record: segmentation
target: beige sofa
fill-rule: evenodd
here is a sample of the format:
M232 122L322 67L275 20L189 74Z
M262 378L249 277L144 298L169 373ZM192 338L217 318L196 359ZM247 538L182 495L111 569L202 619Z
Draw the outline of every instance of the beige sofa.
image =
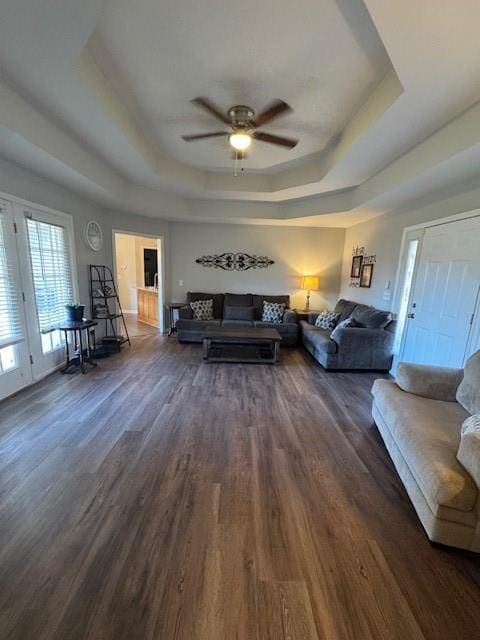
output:
M480 416L471 417L462 429L462 424L473 414L480 414L480 350L469 359L464 370L401 363L398 367L396 380L376 380L372 390L374 398L372 415L404 485L430 540L436 542L473 551L480 552Z

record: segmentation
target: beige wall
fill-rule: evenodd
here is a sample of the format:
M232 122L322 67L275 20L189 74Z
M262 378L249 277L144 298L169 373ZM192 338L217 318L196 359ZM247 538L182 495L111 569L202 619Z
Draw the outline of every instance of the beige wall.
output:
M130 311L135 312L137 309L137 267L136 244L136 236L121 234L115 234L116 261L116 276L118 293L123 311L127 312Z
M345 243L340 296L388 310L393 310L395 282L400 253L403 230L407 227L438 219L463 212L474 210L480 207L480 189L471 189L470 191L432 203L417 206L397 213L393 215L383 216L347 229ZM364 246L368 255L376 254L377 259L374 270L371 289L349 287L352 256L352 250L353 246ZM383 296L387 281L391 281L391 295L390 300L385 300Z
M176 223L170 223L170 240L171 262L170 283L172 299L176 301L185 301L187 291L228 292L270 294L290 294L292 305L303 308L305 303L305 293L298 287L301 275L320 275L320 292L312 292L311 307L323 308L334 304L338 294L345 232L341 229L329 229L243 225ZM196 258L209 254L222 253L227 251L244 252L258 256L265 255L274 260L275 264L265 269L227 272L220 269L206 268L195 263ZM184 284L183 288L179 283L180 279Z

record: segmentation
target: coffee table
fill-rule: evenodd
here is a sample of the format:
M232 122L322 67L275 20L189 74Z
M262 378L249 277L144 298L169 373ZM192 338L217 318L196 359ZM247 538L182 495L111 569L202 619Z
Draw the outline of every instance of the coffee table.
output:
M280 343L282 338L276 329L247 327L238 328L216 327L207 330L202 337L203 341L203 357L206 362L225 362L248 363L277 364L279 357Z

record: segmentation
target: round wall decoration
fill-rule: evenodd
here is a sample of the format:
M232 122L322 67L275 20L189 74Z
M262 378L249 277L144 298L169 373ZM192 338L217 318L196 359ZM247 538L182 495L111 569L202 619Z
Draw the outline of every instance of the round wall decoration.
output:
M91 249L95 251L99 251L102 247L103 241L103 232L98 222L91 220L85 224L84 230L84 234L85 240L87 244Z

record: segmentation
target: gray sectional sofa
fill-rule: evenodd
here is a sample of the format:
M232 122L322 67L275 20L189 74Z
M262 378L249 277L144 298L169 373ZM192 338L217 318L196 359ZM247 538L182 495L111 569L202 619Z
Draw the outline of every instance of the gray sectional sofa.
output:
M289 295L274 296L270 295L244 294L236 294L230 293L218 294L199 292L187 292L187 304L179 309L179 318L176 324L178 342L201 342L206 329L217 326L258 327L276 328L282 337L282 346L292 346L297 344L299 332L299 327L296 314L290 307L290 299ZM283 323L272 323L262 322L263 301L281 303L285 304L286 310L283 316ZM193 320L193 312L188 303L208 299L213 299L213 320Z
M389 312L379 310L373 307L341 299L337 303L334 311L339 314L338 323L350 317L355 320L357 327L338 327L335 332L334 339L330 338L332 331L315 327L315 322L318 314L309 314L308 319L300 321L303 345L326 370L372 370L387 371L391 368L393 356L393 348L396 326Z

